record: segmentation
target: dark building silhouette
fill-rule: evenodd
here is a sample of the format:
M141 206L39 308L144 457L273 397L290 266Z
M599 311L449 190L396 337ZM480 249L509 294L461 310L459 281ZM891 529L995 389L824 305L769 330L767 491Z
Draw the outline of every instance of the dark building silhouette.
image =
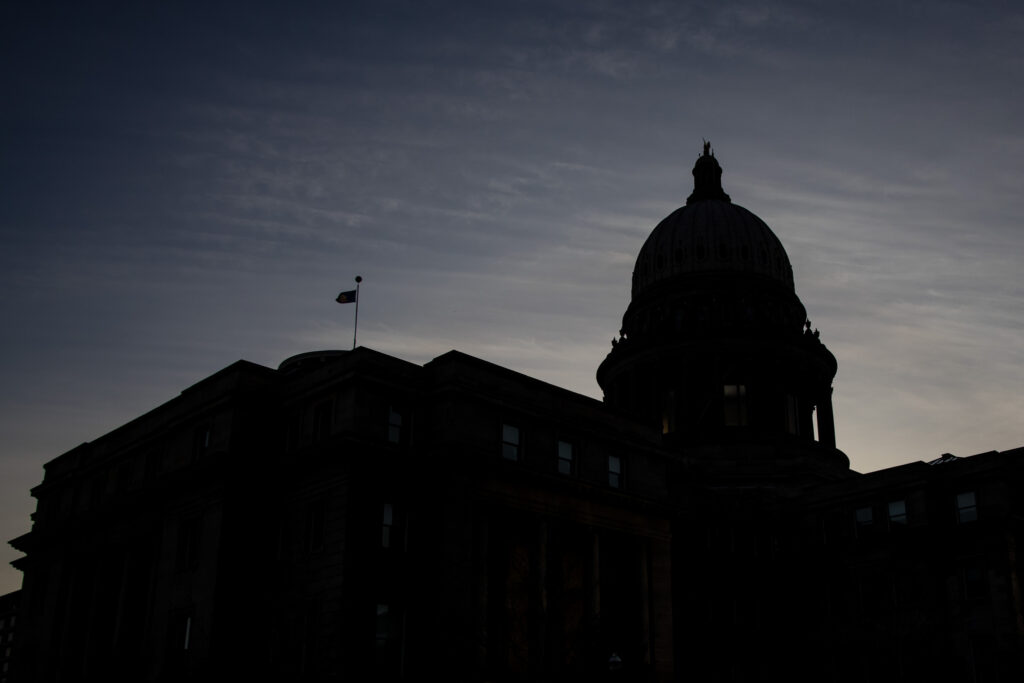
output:
M143 416L46 464L31 532L11 542L26 555L14 562L24 573L15 669L21 680L214 680L228 675L313 680L593 681L1020 681L1024 672L1024 621L1020 566L1023 449L913 463L868 474L855 473L836 443L830 391L837 363L806 319L786 252L766 224L722 192L720 166L707 147L694 168L695 188L686 205L659 223L641 249L620 336L598 370L603 403L452 350L421 367L371 350L312 352L287 359L276 370L239 360Z
M21 592L19 590L0 596L0 683L7 683L15 679L12 669L13 655L15 644L15 633L17 626L17 616Z

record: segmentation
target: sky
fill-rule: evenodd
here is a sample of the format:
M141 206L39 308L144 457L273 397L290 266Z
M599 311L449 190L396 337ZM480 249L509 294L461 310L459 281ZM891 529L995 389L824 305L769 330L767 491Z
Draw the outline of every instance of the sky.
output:
M632 266L646 235L692 191L691 169L705 138L712 142L731 200L764 218L786 247L809 319L840 363L833 389L838 445L863 472L952 453L963 456L1024 445L1024 271L1017 262L1024 253L1024 7L1017 2L873 1L843 2L349 1L341 2L237 2L5 3L0 11L0 462L0 541L27 533L43 463L167 401L195 382L241 358L269 366L304 351L352 346L354 308L333 302L361 274L358 344L420 364L452 348L599 399L594 371L609 350L629 301ZM21 586L13 548L0 543L0 594Z

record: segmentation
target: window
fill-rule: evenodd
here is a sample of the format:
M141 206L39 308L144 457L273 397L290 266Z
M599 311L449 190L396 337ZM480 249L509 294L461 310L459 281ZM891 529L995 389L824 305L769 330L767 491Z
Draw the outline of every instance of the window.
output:
M964 594L967 599L977 602L982 602L988 598L990 593L987 576L987 572L976 557L968 560L962 571L964 588Z
M330 436L332 429L333 407L333 401L327 400L316 405L314 409L313 418L313 431L314 441L319 442L324 440Z
M300 409L295 409L289 414L287 426L287 444L289 448L295 448L301 445L303 430L303 415Z
M608 456L608 483L611 488L622 488L622 466L620 456Z
M191 608L172 610L169 616L169 624L167 634L167 646L172 666L178 667L184 665L187 652L192 649L192 641L195 634L194 614Z
M401 443L403 430L402 429L403 420L402 415L393 405L389 410L388 427L388 441L396 444Z
M135 480L135 469L132 462L124 462L117 467L115 475L115 491L122 492L129 490L133 485Z
M201 521L198 517L180 522L178 529L175 568L178 572L192 571L199 566L199 549Z
M375 651L375 658L379 673L389 674L389 679L397 674L401 667L401 643L403 622L401 611L393 605L379 602L376 606Z
M211 446L212 438L212 427L208 424L197 427L193 436L193 456L199 457L205 454Z
M971 491L961 493L956 495L957 513L957 520L959 524L976 521L978 517L975 492Z
M799 405L798 400L794 395L786 394L786 420L787 432L792 435L797 436L800 434L799 416Z
M669 390L666 395L664 401L664 407L662 417L662 434L670 434L675 432L677 427L676 423L677 407L676 395L674 390Z
M727 426L744 426L748 424L747 419L746 386L741 384L728 384L724 386L723 399L723 409L724 424Z
M569 442L560 440L558 443L558 449L557 453L558 461L558 473L566 475L570 475L574 474L575 470L574 453L573 444Z
M378 652L383 650L389 640L392 636L393 626L389 605L378 603L376 609L376 640Z
M183 632L183 650L189 650L190 648L191 631L192 623L192 617L189 615L184 617Z
M324 546L325 505L323 501L318 501L310 506L307 512L306 521L306 551L312 553L322 551Z
M869 526L873 523L873 511L871 507L865 507L859 508L855 511L855 519L857 527L861 528Z
M158 449L147 452L144 459L144 476L147 478L152 478L157 476L161 473L163 464L163 451Z
M520 454L520 431L517 427L507 424L502 424L502 457L508 460L515 461L519 460Z
M386 503L383 505L382 526L381 547L386 549L391 547L392 539L392 533L394 525L394 512L392 503Z
M905 500L889 501L888 508L888 516L890 526L904 526L908 523L908 519Z

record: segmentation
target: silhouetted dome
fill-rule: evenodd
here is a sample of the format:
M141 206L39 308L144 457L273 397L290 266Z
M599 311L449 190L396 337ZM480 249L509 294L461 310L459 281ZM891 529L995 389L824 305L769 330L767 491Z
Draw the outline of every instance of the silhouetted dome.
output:
M634 300L647 289L685 274L728 271L761 275L782 283L792 290L794 286L791 264L781 242L764 222L750 211L733 203L721 187L721 168L707 147L693 169L694 189L685 206L676 210L658 224L640 250L633 273L632 294Z

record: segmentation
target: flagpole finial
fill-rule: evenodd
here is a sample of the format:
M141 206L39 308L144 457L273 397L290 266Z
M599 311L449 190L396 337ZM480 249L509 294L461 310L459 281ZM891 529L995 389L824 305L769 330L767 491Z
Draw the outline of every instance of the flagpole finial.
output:
M355 278L355 282L358 284L362 282L362 277L358 275Z

